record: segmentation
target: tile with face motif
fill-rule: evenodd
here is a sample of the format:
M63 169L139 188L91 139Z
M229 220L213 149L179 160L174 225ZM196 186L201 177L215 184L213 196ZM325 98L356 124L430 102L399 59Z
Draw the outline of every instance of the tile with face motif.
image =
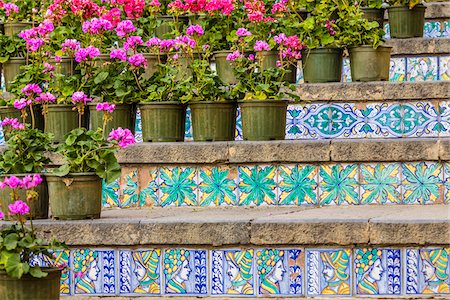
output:
M278 205L317 205L318 191L318 167L313 165L280 165L278 168L278 192L279 198Z
M406 204L439 204L444 202L444 189L442 181L443 179L443 171L442 164L437 162L414 162L410 163L402 163L402 181L403 203Z
M321 206L326 205L339 205L358 204L359 200L359 186L358 182L359 174L359 168L358 164L328 164L319 166L319 203Z
M122 174L120 180L119 207L123 208L134 207L139 206L139 184L138 171L136 167L131 167L123 166L122 169Z
M139 206L157 206L159 198L158 175L158 167L146 165L138 168L139 185L140 189L139 196Z
M390 72L389 79L390 81L399 82L405 81L406 77L406 58L401 58L395 57L390 59Z
M351 295L351 249L310 249L306 251L306 295L309 296L327 296L326 297L334 295Z
M222 295L247 296L255 294L254 261L254 249L240 250L211 250L211 295Z
M302 63L301 60L300 60L298 64L297 79L297 84L299 84L304 83L304 79Z
M197 204L197 170L193 167L187 167L169 166L159 168L159 179L160 197L159 206L193 206Z
M450 263L449 265L450 248L425 248L421 249L406 249L405 266L405 276L406 294L422 294L426 295L435 294L441 294L446 295L450 294L449 288L450 282Z
M237 198L238 200L237 190L238 180L237 167L219 166L206 166L199 169L199 206L212 206L233 205L237 205Z
M122 295L161 295L161 249L147 249L145 250L122 250L118 251L119 268L118 281L118 292Z
M54 267L61 268L62 270L60 282L60 295L71 295L71 279L72 271L71 273L70 254L70 250L57 250L52 252L52 257L42 255L34 256L30 264L31 265L38 265L45 268Z
M429 81L438 80L438 76L437 57L407 57L407 81Z
M255 267L257 270L257 294L262 295L302 295L303 291L303 285L304 255L302 249L260 249L256 251L256 263Z
M354 256L354 271L355 275L354 286L354 293L358 295L400 295L402 291L401 280L402 282L401 249L384 249L362 248L360 249L355 249Z
M444 203L446 204L450 204L450 162L445 162L444 165L444 184L445 188Z
M273 165L254 165L250 166L242 166L238 167L239 181L239 204L244 206L249 205L274 205L277 199L276 192L276 167Z
M360 204L397 204L401 203L401 192L400 188L401 184L401 165L398 163L380 163L376 164L360 164L360 174L361 197Z
M441 27L441 23L439 22L425 22L424 27L424 37L427 38L437 38L441 37L442 33Z
M207 250L166 249L164 252L163 268L164 278L164 293L167 295L206 295L208 292L208 287L207 268L208 264L207 259Z
M438 137L439 133L439 130L437 130L439 122L439 118L438 113L439 107L435 107L435 105L431 102L409 102L411 103L406 103L401 106L402 112L402 123L403 137Z
M116 295L115 276L116 272L115 261L115 250L102 250L85 248L73 250L71 254L73 262L73 294L78 295L88 294L91 295Z
M113 182L109 184L107 184L103 179L102 184L102 206L105 207L119 207L120 203L119 199L120 187L120 179L118 179Z
M440 57L439 58L439 80L450 80L450 56L442 56Z

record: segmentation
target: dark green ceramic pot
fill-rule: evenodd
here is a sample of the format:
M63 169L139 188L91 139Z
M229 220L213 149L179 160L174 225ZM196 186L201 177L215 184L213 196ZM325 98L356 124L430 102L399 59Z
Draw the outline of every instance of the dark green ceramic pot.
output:
M390 30L390 34L391 38L404 38L423 37L424 29L425 15L425 11L426 7L423 5L418 5L411 9L407 6L392 6L388 7L388 11Z

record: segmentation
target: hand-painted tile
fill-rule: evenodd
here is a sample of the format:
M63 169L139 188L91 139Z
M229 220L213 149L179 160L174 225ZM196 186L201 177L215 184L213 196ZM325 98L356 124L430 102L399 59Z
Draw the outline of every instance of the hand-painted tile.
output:
M272 165L262 166L254 165L256 166L246 166L238 167L239 175L239 192L240 196L239 201L239 205L274 205L276 202L276 182L275 184L276 176L276 167Z
M335 205L350 204L358 204L359 194L359 187L358 183L359 173L359 168L358 164L335 164L331 165L324 165L320 166L319 177L319 205L324 205L337 204Z
M139 205L139 185L138 172L136 168L132 167L122 167L122 175L120 180L120 184L119 205L121 208L134 207Z
M163 167L159 169L160 191L160 206L168 206L172 205L179 206L192 206L197 204L197 173L195 168L191 167Z
M136 119L135 132L135 136L136 142L142 142L142 125L141 116L139 108L137 110Z
M444 162L444 184L445 188L444 201L445 204L450 204L450 162L446 162L445 164Z
M384 23L384 28L385 34L384 39L390 39L390 26L387 22L385 25Z
M118 292L122 295L161 295L161 249L147 249L145 250L121 250L118 252L119 260Z
M278 204L283 205L317 205L318 189L318 167L313 165L284 165L278 167L278 189L279 199Z
M442 34L441 29L441 23L439 22L425 22L424 27L424 37L427 38L436 38L441 37Z
M297 84L301 84L304 83L304 79L302 63L300 60L298 64L297 80Z
M246 296L255 294L254 264L254 250L228 250L211 250L211 295L223 295Z
M109 184L106 184L105 181L102 181L102 206L105 207L119 207L120 203L119 202L120 179L118 179L113 182Z
M441 163L433 162L416 162L412 163L404 163L402 166L402 180L403 202L405 204L434 204L443 203L444 193L442 179L443 181L442 165Z
M449 137L450 135L450 101L441 101L439 104L439 124L436 130L440 132L439 135L441 137Z
M77 295L83 294L96 295L101 295L116 294L115 281L115 254L114 250L99 250L85 248L87 249L77 249L72 251L73 267L73 272L74 276L73 283L73 293Z
M261 249L256 251L256 262L258 290L258 295L302 295L303 291L303 286L304 255L302 249Z
M442 56L440 57L439 58L439 80L450 80L450 56Z
M330 105L332 132L331 138L335 137L344 138L363 138L367 135L364 129L364 116L361 109L354 103L334 103Z
M439 119L438 115L438 111L431 102L412 102L402 105L402 117L403 137L438 137L439 133L438 126Z
M322 128L330 123L329 116L329 104L325 103L308 103L304 104L296 105L296 108L299 112L298 120L295 124L296 128L289 128L290 131L294 130L296 139L320 139L324 137L323 131L328 132L327 128ZM288 126L293 125L288 123Z
M188 107L186 111L186 116L185 133L185 141L191 141L193 140L192 129L192 120L191 111L189 107Z
M445 21L442 26L442 32L441 37L450 37L450 21Z
M351 295L351 249L324 249L318 250L312 249L306 251L306 290L307 296L312 296Z
M407 81L423 81L438 80L437 57L407 57Z
M389 80L391 81L398 82L405 81L406 77L406 58L393 57L390 61L390 71Z
M70 250L57 250L51 253L52 257L41 255L34 256L31 260L30 263L31 266L36 265L46 268L50 267L54 267L61 268L62 270L60 282L60 295L71 295L71 273L70 254Z
M344 60L343 58L342 76L341 81L344 82L352 82L351 73L350 60L347 58L345 58Z
M238 182L237 169L236 167L220 166L208 166L206 167L199 168L199 206L210 206L233 205L237 205L237 186Z
M288 108L286 122L287 120L286 133L286 139L288 140L292 140L301 139L303 131L301 130L304 128L302 119L303 119L305 112L305 111L301 105L289 105Z
M243 140L242 127L242 121L240 107L237 108L236 125L236 133L235 140Z
M366 138L384 138L401 137L403 133L403 121L402 106L397 102L383 102L379 103L368 103L363 111L362 109L362 114L365 118L365 123L362 128L366 133Z
M402 290L401 283L401 249L383 249L363 248L361 249L356 249L354 255L354 269L355 275L354 290L357 295L401 295Z
M401 194L400 190L401 178L401 165L398 163L380 163L376 164L361 164L360 167L361 179L360 183L361 187L361 204L396 204L401 203Z
M157 167L153 166L146 165L138 169L139 185L140 189L139 198L139 206L157 206L159 198L158 191L159 193L158 184L158 171Z
M450 282L450 266L449 262L450 248L426 248L422 249L406 249L406 259L405 257L406 271L405 273L406 277L406 294L450 294L449 288Z
M206 295L208 292L207 265L207 250L168 249L166 249L164 253L163 269L164 275L164 293L170 295Z

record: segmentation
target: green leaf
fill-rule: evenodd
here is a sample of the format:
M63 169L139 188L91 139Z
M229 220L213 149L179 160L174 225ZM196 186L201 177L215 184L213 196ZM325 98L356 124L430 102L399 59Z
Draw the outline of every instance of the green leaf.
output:
M70 170L70 166L67 164L61 166L57 169L53 170L52 174L56 175L61 177L66 175L69 174Z
M99 84L106 80L108 78L109 74L108 72L104 71L102 72L101 72L95 77L94 82L95 84Z
M39 266L35 266L31 268L30 268L29 272L31 276L32 276L36 278L42 278L47 276L49 274L47 273L42 271L40 267Z
M17 233L9 233L4 239L4 245L7 251L12 250L16 248L18 243L19 237Z

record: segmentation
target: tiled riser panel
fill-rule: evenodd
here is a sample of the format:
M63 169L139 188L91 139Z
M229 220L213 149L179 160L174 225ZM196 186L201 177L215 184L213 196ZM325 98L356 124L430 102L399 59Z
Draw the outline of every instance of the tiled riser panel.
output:
M335 205L396 204L435 204L450 203L450 162L410 162L406 163L322 164L324 165L292 164L279 165L175 166L159 166L149 165L137 167L123 166L121 180L103 187L103 206L108 207L167 206L252 206L267 205L274 206L291 205L312 206Z
M450 248L430 247L422 249L410 248L403 249L395 248L315 249L293 248L218 249L214 250L173 248L163 249L75 249L57 253L57 265L68 265L68 270L63 274L61 289L62 295L120 295L153 296L170 295L199 296L260 296L275 295L319 297L325 295L342 295L353 296L374 294L390 297L421 295L449 294L450 274L450 266L449 262Z

